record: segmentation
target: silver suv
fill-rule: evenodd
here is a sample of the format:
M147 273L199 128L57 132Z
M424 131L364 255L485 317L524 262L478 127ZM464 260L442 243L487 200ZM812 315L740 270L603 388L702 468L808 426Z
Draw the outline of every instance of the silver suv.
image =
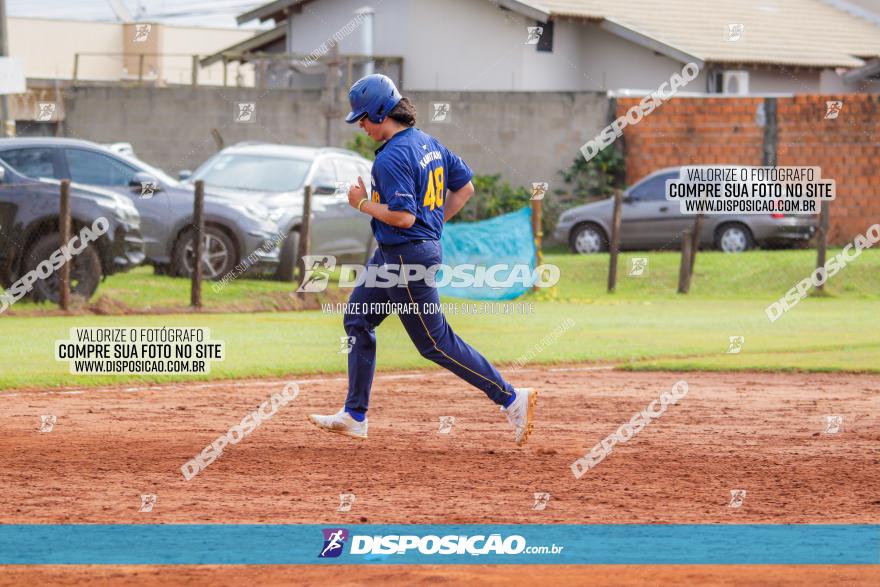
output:
M665 185L667 180L679 177L680 167L669 167L651 173L624 192L621 219L620 248L630 250L679 248L682 232L694 224L694 215L680 214L678 203L670 202L665 198ZM705 215L700 236L700 244L705 247L714 247L725 252L741 252L760 245L797 243L809 240L814 234L818 225L818 214ZM553 237L557 242L567 243L573 252L582 254L608 251L613 212L613 197L566 210L559 218Z
M375 247L368 216L349 207L347 196L347 183L356 184L358 176L363 178L365 185L370 186L371 162L352 151L338 148L315 148L255 142L245 142L224 149L209 159L194 172L180 171L180 177L188 181L203 180L207 190L246 203L257 203L270 209L270 217L288 235L282 246L277 278L288 281L292 280L296 264L305 185L313 185L311 240L311 254L329 254L345 260L363 261L370 250Z

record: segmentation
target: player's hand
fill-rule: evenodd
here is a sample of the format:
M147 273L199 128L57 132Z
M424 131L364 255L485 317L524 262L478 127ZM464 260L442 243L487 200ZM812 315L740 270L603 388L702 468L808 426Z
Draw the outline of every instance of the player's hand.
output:
M357 208L359 203L365 198L368 198L367 190L363 182L362 177L358 176L358 185L352 185L349 190L348 195L349 204L354 208Z

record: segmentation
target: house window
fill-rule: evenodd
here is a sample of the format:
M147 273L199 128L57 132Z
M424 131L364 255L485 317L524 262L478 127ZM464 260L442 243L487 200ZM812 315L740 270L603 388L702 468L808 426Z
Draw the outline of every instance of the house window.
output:
M551 20L546 23L536 23L536 25L543 28L543 31L536 46L536 50L539 52L553 52L553 34L554 24Z

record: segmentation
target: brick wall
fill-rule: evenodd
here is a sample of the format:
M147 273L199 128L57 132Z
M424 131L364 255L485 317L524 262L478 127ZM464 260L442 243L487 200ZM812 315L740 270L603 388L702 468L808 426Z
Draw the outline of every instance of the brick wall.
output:
M823 177L835 179L837 198L831 208L830 240L839 245L849 241L858 233L863 233L870 224L880 221L880 96L850 94L845 96L809 95L776 99L778 129L776 147L777 166L820 166ZM643 119L638 125L626 127L623 138L629 184L657 169L668 166L691 164L723 164L762 165L765 129L758 113L765 98L674 98ZM828 100L843 100L843 108L837 119L824 119ZM616 115L620 116L640 100L628 98L618 100Z

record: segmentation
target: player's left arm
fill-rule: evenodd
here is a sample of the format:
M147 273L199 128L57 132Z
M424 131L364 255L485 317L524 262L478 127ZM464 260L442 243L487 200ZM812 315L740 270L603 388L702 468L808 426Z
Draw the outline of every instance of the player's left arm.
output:
M447 221L456 215L464 206L475 191L472 181L468 181L463 187L455 191L449 191L446 196L444 208L444 221Z
M456 215L465 205L475 191L472 181L473 172L462 158L442 146L444 155L448 191L445 195L444 212L444 221L447 221Z

